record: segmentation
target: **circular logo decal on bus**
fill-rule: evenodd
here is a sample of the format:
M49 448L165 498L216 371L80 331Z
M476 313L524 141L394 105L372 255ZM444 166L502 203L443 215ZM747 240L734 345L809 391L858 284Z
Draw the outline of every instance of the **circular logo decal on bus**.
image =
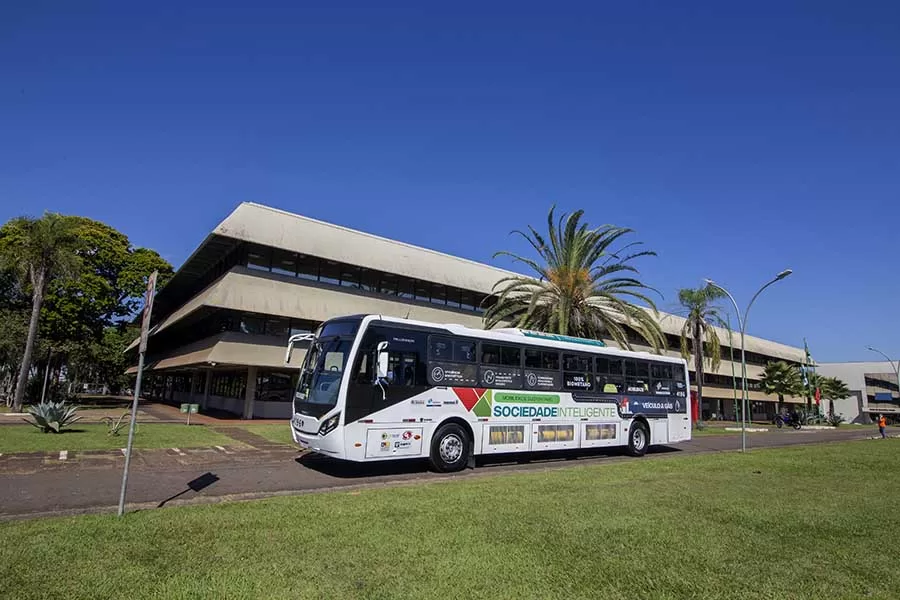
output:
M493 384L495 379L495 373L491 370L486 370L483 374L483 382L489 385Z
M437 382L441 382L444 378L445 374L443 369L440 367L434 367L432 371L432 377L433 381Z
M527 384L531 387L535 387L537 383L537 378L536 374L532 372L528 372L526 375Z

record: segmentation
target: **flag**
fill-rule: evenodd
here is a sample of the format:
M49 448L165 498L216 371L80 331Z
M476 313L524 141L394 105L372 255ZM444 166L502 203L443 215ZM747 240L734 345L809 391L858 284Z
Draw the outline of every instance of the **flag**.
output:
M815 399L817 406L820 405L821 397L821 392L819 388L817 387L815 391Z

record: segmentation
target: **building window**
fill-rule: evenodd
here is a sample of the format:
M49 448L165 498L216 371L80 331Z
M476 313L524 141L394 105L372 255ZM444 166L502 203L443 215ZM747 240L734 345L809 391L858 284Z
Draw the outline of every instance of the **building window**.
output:
M342 265L340 280L340 285L347 287L360 288L360 273L357 267L346 265Z
M438 284L432 284L431 293L431 302L436 304L443 305L447 305L447 289L445 286Z
M317 281L319 277L319 262L318 258L300 254L297 257L297 277L308 280Z
M297 277L297 261L295 253L277 250L273 253L272 266L271 272L292 277Z
M254 270L269 271L271 266L271 252L269 248L258 246L253 246L248 250L247 257L247 267Z
M265 322L263 318L249 314L245 314L241 316L240 331L243 333L257 335L263 335L265 332Z
M319 282L335 285L340 285L341 269L341 265L337 262L326 260L320 261Z
M270 317L265 321L265 334L270 336L287 337L289 329L289 320L280 318Z
M430 284L426 282L417 280L414 282L415 298L416 300L424 302L430 302L431 295L430 292Z

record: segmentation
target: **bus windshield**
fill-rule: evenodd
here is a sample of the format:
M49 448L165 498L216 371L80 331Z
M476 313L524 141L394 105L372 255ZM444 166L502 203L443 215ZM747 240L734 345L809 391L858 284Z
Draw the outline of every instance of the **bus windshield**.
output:
M323 415L336 406L341 382L359 322L336 322L326 324L320 331L318 336L311 344L304 361L294 398L294 411L316 417Z

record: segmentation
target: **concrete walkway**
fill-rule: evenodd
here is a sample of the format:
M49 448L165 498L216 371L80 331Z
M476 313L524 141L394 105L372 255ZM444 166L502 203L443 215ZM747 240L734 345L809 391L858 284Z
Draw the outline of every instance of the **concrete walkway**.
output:
M602 463L629 459L617 451L585 451L549 454L511 455L479 459L479 467L459 474L443 475L429 472L423 460L412 460L365 464L345 463L312 454L303 454L292 447L266 442L269 446L247 437L264 448L227 447L174 450L145 450L136 452L128 492L129 510L193 503L205 503L327 490L466 477L478 477L502 472L563 467L574 463ZM108 452L75 452L64 459L43 456L35 463L20 459L20 455L0 456L0 519L115 511L121 481L122 455ZM752 448L758 448L865 439L872 436L872 431L833 430L754 434L749 440ZM647 460L693 453L735 451L740 446L739 437L722 435L701 437L675 447L654 448ZM243 434L236 429L228 433L236 439ZM196 482L205 482L202 490ZM886 443L872 439L873 444Z

